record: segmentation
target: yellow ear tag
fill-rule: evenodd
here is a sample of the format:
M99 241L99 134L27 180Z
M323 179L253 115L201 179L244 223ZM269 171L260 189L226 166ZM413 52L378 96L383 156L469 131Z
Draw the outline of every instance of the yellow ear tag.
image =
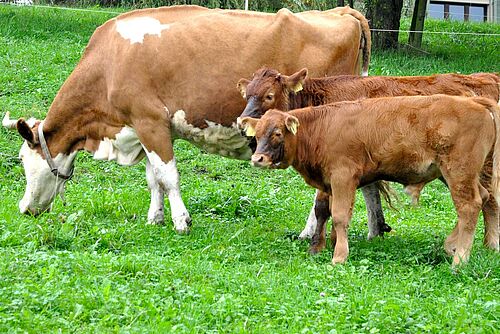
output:
M289 129L292 134L295 135L296 135L297 131L297 123L293 122L292 125L291 123Z
M255 130L252 126L248 125L247 125L245 129L245 131L246 135L250 137L254 137L256 135L256 131Z
M296 86L293 89L294 92L296 93L302 90L303 88L302 83L300 82L298 82Z

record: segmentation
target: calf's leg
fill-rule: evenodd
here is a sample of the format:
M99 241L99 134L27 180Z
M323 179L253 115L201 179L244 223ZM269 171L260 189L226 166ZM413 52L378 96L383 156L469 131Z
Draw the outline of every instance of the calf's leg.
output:
M482 209L484 221L484 237L483 244L487 247L498 251L499 249L500 228L499 223L499 206L491 190L492 175L493 169L493 159L490 155L485 161L481 175L480 180L482 187L483 208Z
M454 180L451 176L446 178L448 183L453 201L458 215L458 221L452 232L447 238L445 242L445 248L447 252L453 255L453 267L463 262L467 262L471 251L474 235L475 228L482 205L482 201L479 189L480 185L472 175L469 179Z
M332 264L344 263L346 260L349 253L347 230L352 214L355 197L355 192L357 185L355 179L351 178L347 178L344 176L342 181L332 181L332 192L331 211L333 223L331 235L332 247L334 244L334 252L332 262Z
M391 227L385 223L385 219L383 213L380 194L376 184L371 184L361 188L365 201L368 217L368 240L370 240L377 236L383 236L383 232L391 232ZM312 238L315 234L317 223L320 215L322 219L327 214L326 221L330 216L329 210L325 211L322 206L321 201L322 200L317 198L322 196L320 191L317 189L316 194L315 202L310 212L305 226L299 236L299 239L305 239ZM317 208L318 204L321 208Z

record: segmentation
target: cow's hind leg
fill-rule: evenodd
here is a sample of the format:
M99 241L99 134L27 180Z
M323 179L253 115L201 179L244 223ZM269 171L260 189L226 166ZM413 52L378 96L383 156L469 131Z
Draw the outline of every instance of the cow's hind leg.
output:
M326 244L326 223L330 215L330 211L329 202L330 196L327 194L322 192L318 192L315 201L315 217L317 217L317 222L314 235L312 236L311 243L309 251L310 254L314 254L318 253L325 248Z
M385 223L385 219L383 213L380 194L376 183L372 183L361 188L364 198L366 206L368 217L368 240L370 240L377 236L383 236L384 232L391 232L391 227Z
M330 216L329 206L325 209L322 203L324 197L324 193L318 190L317 189L315 196L315 200L310 212L305 226L299 236L299 239L312 239L315 234L316 229L318 222L319 216L324 217L327 221Z

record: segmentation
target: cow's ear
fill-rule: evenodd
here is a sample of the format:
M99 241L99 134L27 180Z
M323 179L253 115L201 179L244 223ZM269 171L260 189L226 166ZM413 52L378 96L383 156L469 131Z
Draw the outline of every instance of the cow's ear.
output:
M297 130L299 126L299 122L297 118L294 116L289 115L289 116L286 117L285 122L286 127L294 136L297 132Z
M22 118L17 121L17 122L16 126L19 133L28 143L32 144L36 144L37 140L35 135L32 129L28 124L23 118Z
M287 77L285 80L286 85L288 89L296 93L303 89L303 85L307 76L308 71L307 68L303 68L303 69Z
M237 86L238 89L243 98L246 98L246 91L247 87L250 82L249 80L243 78L238 81Z
M257 123L260 120L253 118L249 117L245 117L238 120L240 127L244 130L246 135L250 137L251 137L255 136L256 132L255 130Z

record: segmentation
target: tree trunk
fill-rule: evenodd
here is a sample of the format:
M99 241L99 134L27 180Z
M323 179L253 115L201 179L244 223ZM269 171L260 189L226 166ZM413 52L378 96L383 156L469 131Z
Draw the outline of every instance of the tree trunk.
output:
M345 0L337 0L337 6L345 6ZM348 0L348 3L351 8L354 8L354 0Z
M427 0L416 0L410 28L411 31L423 31L424 28L425 16L427 5ZM422 39L423 33L410 32L409 37L408 43L413 47L420 48L422 43Z
M400 21L403 4L403 0L365 0L365 6L367 10L366 16L370 23L372 29L393 30L395 31L372 31L372 44L374 48L389 49L393 49L398 47L398 38L399 34L398 31L400 27Z

